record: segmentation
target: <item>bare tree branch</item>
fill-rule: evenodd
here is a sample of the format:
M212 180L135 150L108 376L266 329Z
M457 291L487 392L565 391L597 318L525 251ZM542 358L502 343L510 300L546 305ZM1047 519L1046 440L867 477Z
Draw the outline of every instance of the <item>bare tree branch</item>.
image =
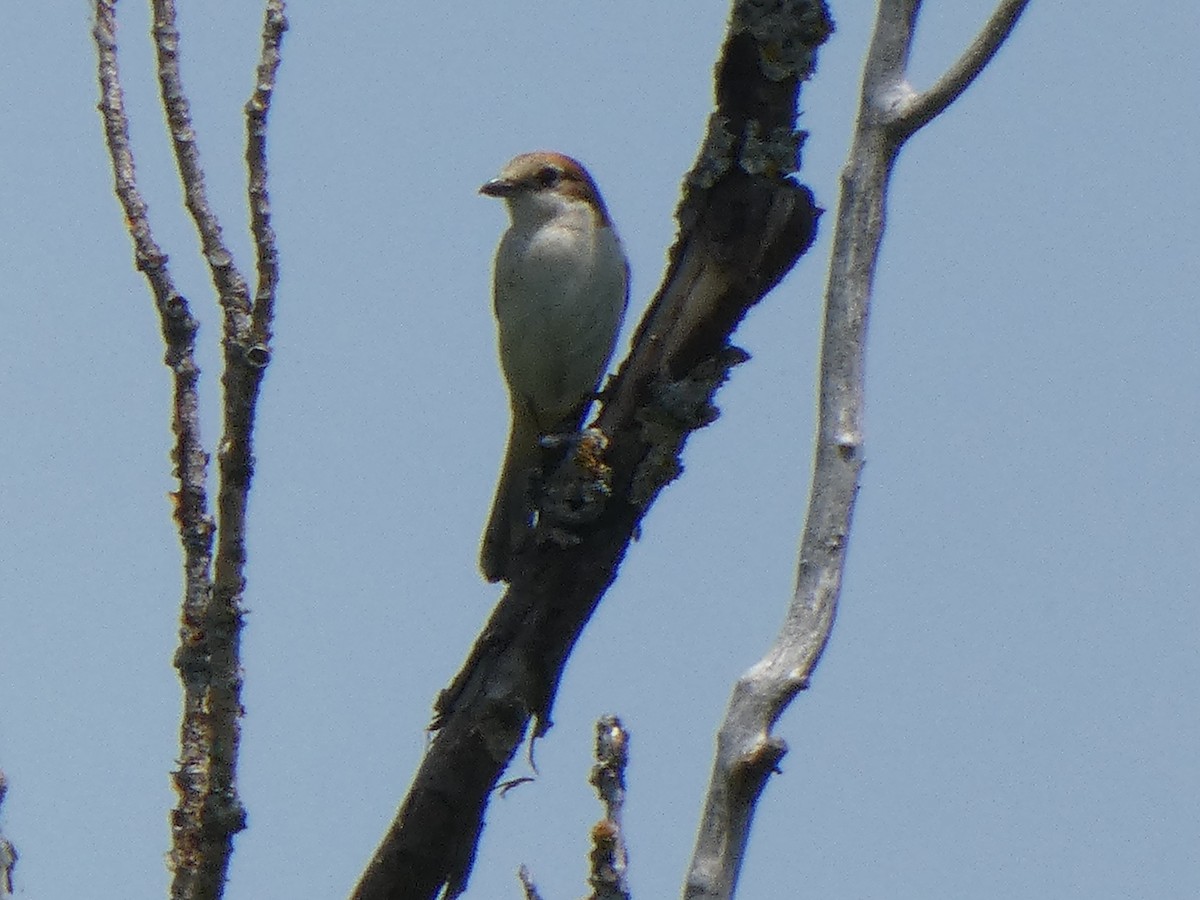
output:
M283 0L267 0L260 59L257 71L257 83L250 99L246 104L247 134L248 199L251 217L250 226L256 249L258 281L254 298L252 318L252 331L258 343L265 346L270 342L275 297L278 281L278 261L267 186L268 176L266 149L267 122L277 71L281 61L281 41L287 26Z
M910 134L916 131L937 116L965 91L991 60L1009 35L1028 4L1029 0L1002 0L973 42L954 64L929 88L912 96L896 110L895 124Z
M198 326L185 299L176 290L167 267L167 258L152 237L145 203L137 187L117 62L115 0L97 0L94 36L98 52L101 113L114 173L115 187L135 247L135 266L146 275L153 295L167 349L165 362L172 369L174 385L172 428L177 439L172 454L179 489L174 496L174 514L184 555L183 625L176 660L185 692L180 765L174 776L180 803L173 815L171 867L177 873L201 867L206 856L199 826L207 782L207 727L203 717L204 685L208 678L203 622L211 594L211 567L214 524L208 510L206 479L208 458L200 438L198 388L199 370L194 357L194 341Z
M206 471L208 458L201 445L197 389L199 371L194 358L194 339L199 326L191 314L187 300L176 291L167 267L167 257L154 241L149 224L147 207L137 187L116 54L115 29L115 0L97 0L94 36L98 51L98 72L101 95L99 105L114 173L114 190L123 208L135 249L135 267L146 276L153 296L167 350L165 360L174 375L173 429L177 440L172 454L180 490L175 496L175 516L185 557L185 605L202 600L210 588L209 573L213 524L207 510Z
M690 900L733 897L757 800L787 749L785 742L770 733L777 719L807 683L828 641L835 617L862 463L866 336L874 278L884 226L888 182L901 144L921 123L901 131L887 112L906 88L905 74L919 0L882 0L867 60L858 122L848 164L844 169L827 286L821 356L817 446L806 521L800 548L796 587L783 626L766 655L737 681L718 736L718 746L705 807L684 894ZM939 111L966 87L969 78L935 110Z
M153 26L161 94L188 208L196 226L224 314L224 431L218 449L217 525L208 512L206 480L208 458L200 441L194 338L198 327L186 301L175 289L167 269L167 259L152 238L145 204L137 188L117 64L115 0L97 0L94 35L99 57L100 106L118 194L134 243L137 268L145 273L154 296L175 381L173 412L175 474L180 483L174 509L186 560L180 643L174 660L184 688L180 765L174 776L180 802L172 815L172 898L219 897L223 890L233 836L245 826L245 812L237 796L235 778L241 709L240 636L244 562L245 511L252 470L251 438L255 405L266 363L277 272L266 188L265 126L285 23L282 0L268 0L258 81L248 109L251 217L259 261L259 308L253 309L245 282L222 239L219 223L209 207L178 60L179 37L173 0L153 0Z
M629 757L629 735L618 718L610 715L602 717L597 724L595 757L598 761L592 772L591 782L596 788L605 809L605 816L592 829L592 846L589 882L593 890L591 900L629 900L630 896L626 876L628 857L622 827L622 818L625 795L625 773Z
M354 900L387 900L459 896L465 888L489 795L533 720L535 736L546 732L557 686L570 651L615 574L633 533L657 494L679 471L678 456L689 434L717 418L712 395L746 354L727 343L737 324L812 244L818 213L809 190L791 179L804 135L795 129L800 84L812 74L817 50L832 31L825 4L819 0L790 0L774 4L737 0L716 75L717 108L677 213L680 229L664 281L635 335L633 348L606 390L607 401L595 424L609 441L606 476L571 461L550 478L552 496L565 483L603 479L612 496L588 524L564 523L544 507L538 521L543 539L514 560L511 582L458 675L436 702L436 733L405 800L353 894Z
M518 877L521 883L526 900L543 900L526 866L521 866L518 873Z
M626 882L627 852L621 823L625 796L625 771L627 767L629 735L616 715L605 715L597 722L595 753L596 760L590 778L604 807L604 816L591 830L592 849L589 855L589 883L593 891L588 900L629 900L630 896ZM518 874L527 900L541 900L528 866L521 865Z
M175 0L152 0L154 44L157 56L160 97L166 117L186 205L198 231L204 257L209 267L213 282L227 317L239 313L248 315L250 306L247 286L224 242L219 221L209 206L196 137L190 114L190 106L182 82L179 60L180 37L176 24Z

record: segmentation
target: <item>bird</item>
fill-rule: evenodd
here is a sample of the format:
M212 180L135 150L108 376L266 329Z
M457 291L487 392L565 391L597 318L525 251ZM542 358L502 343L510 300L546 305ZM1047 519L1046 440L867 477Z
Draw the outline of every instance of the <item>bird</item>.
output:
M497 322L499 361L509 396L511 426L493 503L481 543L480 570L488 582L510 581L512 556L523 547L533 528L532 485L543 459L544 438L578 433L610 361L628 302L630 265L595 181L580 162L559 152L537 151L516 156L478 190L483 195L504 200L511 222L498 244L493 267L493 308Z

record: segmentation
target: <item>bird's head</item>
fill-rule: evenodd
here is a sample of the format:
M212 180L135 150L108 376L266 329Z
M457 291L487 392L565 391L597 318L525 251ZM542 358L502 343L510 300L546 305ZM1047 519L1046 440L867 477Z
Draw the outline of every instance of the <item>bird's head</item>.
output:
M487 182L479 189L483 195L505 199L514 223L536 225L555 217L561 213L578 209L581 203L590 209L598 226L611 227L606 208L594 181L584 167L575 159L554 151L537 151L517 156L504 167L498 177Z

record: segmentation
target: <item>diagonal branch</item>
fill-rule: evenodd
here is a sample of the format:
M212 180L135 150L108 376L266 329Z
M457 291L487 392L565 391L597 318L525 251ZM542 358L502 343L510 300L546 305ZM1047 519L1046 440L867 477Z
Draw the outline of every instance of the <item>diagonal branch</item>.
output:
M800 548L796 586L782 628L766 654L737 681L719 732L716 758L684 894L690 900L728 900L734 894L757 801L788 747L770 732L781 714L808 682L829 639L837 609L854 506L862 467L866 337L878 254L884 229L887 189L899 148L910 131L897 134L895 120L881 113L888 108L888 99L903 95L918 0L881 0L871 47L864 66L864 81L856 133L842 180L826 295L821 354L817 444L805 526Z
M607 437L610 499L589 524L572 526L572 540L561 540L562 529L548 529L547 539L515 559L510 584L455 680L437 699L434 737L407 796L352 896L356 900L453 897L465 890L490 793L533 721L535 736L546 732L558 682L571 650L611 581L637 527L660 490L679 473L678 456L690 433L717 418L712 398L732 367L748 357L728 340L748 309L770 291L812 243L819 214L809 190L788 177L796 170L803 134L795 130L800 85L813 71L817 50L833 30L822 0L797 0L774 4L737 0L716 75L717 106L677 214L680 228L664 281L640 325L631 352L606 390L607 401L595 425ZM560 482L589 476L562 470L551 476L550 494Z
M967 89L988 64L1006 40L1028 4L1029 0L1002 0L980 32L966 50L933 85L924 91L912 95L896 112L895 124L907 134L914 133L942 112Z

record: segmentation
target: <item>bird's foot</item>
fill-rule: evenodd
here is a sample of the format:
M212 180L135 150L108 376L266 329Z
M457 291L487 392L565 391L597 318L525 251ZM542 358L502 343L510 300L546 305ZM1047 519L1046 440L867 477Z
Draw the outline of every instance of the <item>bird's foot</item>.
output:
M548 435L542 438L542 445L548 448L570 448L563 463L544 480L538 507L537 539L541 542L551 542L561 546L574 546L580 540L574 529L597 519L603 511L606 499L611 495L611 468L602 460L608 445L608 437L597 428L587 428L579 432L561 435Z

